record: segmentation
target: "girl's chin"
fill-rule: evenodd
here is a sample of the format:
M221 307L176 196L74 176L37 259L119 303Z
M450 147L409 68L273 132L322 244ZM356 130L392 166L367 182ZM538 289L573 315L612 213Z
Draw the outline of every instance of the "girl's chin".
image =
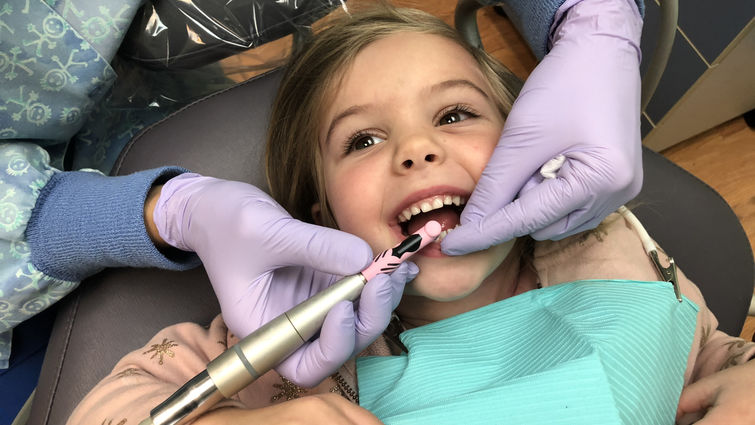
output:
M489 253L483 251L456 257L443 255L438 248L439 257L435 257L424 255L425 251L421 251L418 255L410 259L419 267L420 272L416 279L406 286L404 294L419 296L441 302L454 301L466 297L477 289L482 283L485 278L496 265ZM435 244L431 244L426 248L432 248Z
M462 287L457 286L456 284L454 288L442 288L435 286L426 287L421 283L416 283L413 281L406 285L404 292L404 295L423 297L438 302L452 302L464 298L473 292L480 285L469 285Z

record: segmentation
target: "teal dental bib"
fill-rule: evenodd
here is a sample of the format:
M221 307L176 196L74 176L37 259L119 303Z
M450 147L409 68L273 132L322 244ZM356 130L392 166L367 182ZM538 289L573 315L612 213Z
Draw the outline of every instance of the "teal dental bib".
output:
M671 283L615 280L585 280L535 290L444 320L403 332L399 337L410 353L399 356L357 358L357 369L360 403L388 425L407 424L594 424L658 425L673 424L689 353L696 327L697 306L686 298L677 302Z

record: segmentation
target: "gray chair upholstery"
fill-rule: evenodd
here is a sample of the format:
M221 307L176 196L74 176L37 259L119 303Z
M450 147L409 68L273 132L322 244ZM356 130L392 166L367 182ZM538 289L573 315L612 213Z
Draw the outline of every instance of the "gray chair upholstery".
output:
M75 406L92 386L107 373L124 354L141 346L162 327L184 321L207 323L220 311L206 276L202 268L184 272L175 272L151 269L109 269L89 279L62 301L44 363L29 424L63 424ZM721 330L738 335L743 323L753 288L753 258L747 238L738 220L724 200L711 188L658 154L645 149L643 153L645 179L635 212L649 231L701 288L711 308L719 318ZM130 143L119 158L113 173L119 175L167 164L176 164L204 174L243 181L265 187L262 166L265 134L270 104L279 80L279 71L273 71L193 104L147 129Z

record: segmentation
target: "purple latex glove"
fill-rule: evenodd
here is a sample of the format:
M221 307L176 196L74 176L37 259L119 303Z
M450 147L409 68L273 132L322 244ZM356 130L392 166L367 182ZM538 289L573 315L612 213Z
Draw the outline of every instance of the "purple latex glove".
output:
M457 255L483 249L529 233L537 240L559 239L597 226L602 219L638 193L642 184L640 121L640 40L642 20L633 0L583 0L578 3L567 1L558 11L566 17L556 16L554 22L561 22L552 34L552 48L528 78L505 123L501 138L461 216L461 224L442 241L443 253ZM539 172L540 166L561 153L567 158L555 179L543 179Z
M155 223L162 238L171 245L182 250L196 252L202 261L219 300L224 320L234 334L244 337L271 319L332 284L344 275L360 272L371 262L373 255L368 244L356 236L336 230L304 223L294 219L264 192L249 184L206 177L191 173L174 177L163 186L154 214ZM378 275L365 286L356 310L351 302L338 303L328 314L318 338L306 344L275 368L278 372L297 384L308 387L315 385L372 342L387 327L392 312L399 303L406 282L414 278L419 269L412 263L405 263L390 275Z

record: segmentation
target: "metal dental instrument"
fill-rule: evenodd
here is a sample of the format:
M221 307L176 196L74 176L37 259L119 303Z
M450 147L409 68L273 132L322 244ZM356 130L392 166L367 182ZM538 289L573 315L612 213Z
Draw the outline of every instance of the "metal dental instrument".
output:
M648 254L662 279L672 284L675 296L679 303L683 302L681 290L677 273L677 267L673 258L668 256L669 266L667 267L662 264L659 257L657 248L652 239L637 218L625 206L621 206L617 211L621 214L630 222L632 226L639 235L646 253Z
M221 400L231 397L268 371L290 355L319 331L327 314L336 303L345 300L353 301L358 298L365 284L377 274L392 272L406 259L436 239L441 231L441 225L435 221L430 221L396 246L383 252L374 259L370 266L360 273L344 277L329 287L268 322L211 361L203 371L190 380L166 400L152 410L149 417L141 421L139 425L175 425L199 415Z

